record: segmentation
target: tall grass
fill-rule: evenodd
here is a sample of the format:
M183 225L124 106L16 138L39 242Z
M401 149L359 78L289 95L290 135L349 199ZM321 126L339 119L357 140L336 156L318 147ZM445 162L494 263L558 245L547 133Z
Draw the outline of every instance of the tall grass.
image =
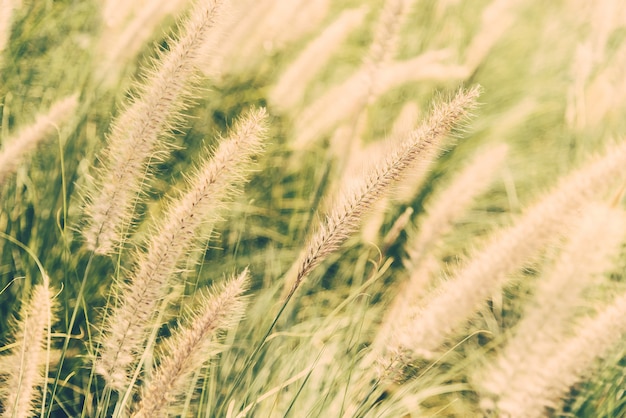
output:
M82 2L4 2L0 16L1 133L0 168L0 414L9 417L209 416L214 417L583 416L614 417L626 414L623 378L626 339L624 270L626 151L624 67L626 15L617 1L522 2L497 0L239 1L212 0L133 2L87 0Z

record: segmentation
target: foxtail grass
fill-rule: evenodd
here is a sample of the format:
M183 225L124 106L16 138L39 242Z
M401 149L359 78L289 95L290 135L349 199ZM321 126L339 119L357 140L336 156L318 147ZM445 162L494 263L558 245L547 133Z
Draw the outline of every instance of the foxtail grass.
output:
M212 157L203 164L189 181L188 190L172 203L160 226L148 240L148 250L137 255L136 265L127 282L122 284L120 299L107 321L100 356L97 362L97 369L111 388L121 391L127 387L131 377L130 368L137 361L143 345L151 331L154 312L173 285L171 278L180 268L180 258L193 249L199 227L204 224L217 222L220 213L220 209L224 202L238 190L246 179L252 159L261 151L264 137L266 112L262 109L252 111L240 120L229 137L222 141Z
M154 70L149 73L135 98L117 118L108 137L108 145L101 158L102 166L94 179L95 187L89 193L84 211L87 216L86 226L82 230L88 247L97 253L111 255L124 240L134 217L134 207L141 198L145 183L153 165L158 161L164 161L173 146L165 140L170 130L180 125L180 112L185 106L185 99L189 94L190 85L197 74L198 59L210 38L211 30L219 18L224 1L212 0L208 2L198 2L187 21L181 34L176 40L172 40L169 51L163 52Z
M456 416L625 416L626 402L622 382L624 328L624 253L612 258L623 228L625 144L607 138L623 136L625 40L621 33L626 17L617 0L555 2L488 0L479 6L468 0L436 0L411 11L414 1L238 0L231 9L227 0L104 0L21 2L0 0L0 149L0 358L0 415L41 417L210 416L233 418L260 416L355 417ZM30 125L29 117L73 91L78 98L59 119L46 114ZM465 132L464 124L476 104L478 88L459 89L459 85L484 85L483 103ZM450 101L436 101L433 112L421 110L452 90L457 92ZM612 205L588 209L610 195ZM591 153L603 148L605 155L589 159ZM450 140L462 129L463 141Z
M529 359L526 365L532 373L527 373L512 382L518 390L507 391L505 396L499 400L497 407L500 412L512 417L530 418L550 416L551 411L560 411L572 387L581 380L592 376L598 361L606 357L615 349L626 333L626 295L621 294L605 308L600 308L595 316L580 321L573 336L563 340L558 349L549 356Z
M188 389L190 378L195 372L201 369L203 365L218 349L216 342L216 334L237 324L244 312L245 304L241 295L246 291L249 280L249 273L247 269L222 286L198 296L200 302L192 317L188 319L187 324L166 341L166 347L161 357L160 362L152 378L142 392L141 400L133 417L163 417L168 416L168 407Z
M337 126L340 121L348 119L353 121L354 126L358 127L364 116L364 111L367 105L372 103L386 90L379 85L384 71L396 55L399 39L399 34L411 6L412 0L390 0L385 3L377 19L372 41L361 65L353 76L343 83L332 88L304 110L296 122L296 130L297 136L294 145L298 150L307 147L310 143ZM358 133L358 129L352 127L349 139L353 143Z
M476 378L483 395L482 404L486 410L494 410L514 416L520 416L526 408L528 400L514 405L513 399L522 400L523 394L532 384L533 376L541 373L538 369L542 368L544 360L560 353L562 341L567 339L572 327L571 323L584 301L583 292L597 282L599 277L608 270L617 254L618 245L625 239L626 219L622 210L595 204L585 209L580 223L576 225L570 233L570 239L561 252L555 265L546 274L538 284L534 298L528 305L520 321L514 329L514 335L498 355Z
M513 225L494 234L477 254L451 278L440 286L422 303L405 312L410 318L405 322L411 325L395 332L388 343L388 354L383 361L400 369L415 357L432 359L449 337L470 319L492 294L500 291L507 282L511 273L520 267L556 236L563 233L563 229L580 208L591 199L606 191L623 176L623 167L626 162L626 141L608 148L602 157L596 158L586 166L572 173L560 182L555 189L532 207Z
M437 147L445 135L449 134L452 128L466 119L476 104L480 89L475 87L468 90L461 90L450 102L441 104L435 107L430 116L419 129L408 135L383 161L376 165L341 194L337 201L333 203L331 211L326 220L305 244L303 254L298 262L297 273L292 283L286 283L290 288L286 297L291 297L311 270L330 254L339 248L357 229L363 217L382 196L389 192L394 183L400 180L405 171L415 163L423 154L427 154L429 149Z
M42 394L46 392L46 384L49 362L51 326L56 322L57 305L54 290L49 287L49 278L44 276L44 283L33 287L31 297L23 307L16 327L13 346L9 355L5 359L6 368L3 370L6 375L0 395L0 404L3 405L2 417L24 418L33 416L41 408Z
M333 23L329 26L301 52L299 56L280 77L270 94L270 98L274 106L282 110L287 110L299 104L309 83L338 49L352 31L361 24L365 16L365 8L347 10L340 14Z
M460 172L456 175L454 181L443 189L432 201L427 203L426 214L417 229L417 234L407 245L407 249L411 263L415 265L419 264L422 257L431 252L433 245L437 242L438 238L450 232L454 223L468 208L491 184L498 171L502 166L506 157L508 147L502 144L486 148L478 152L470 163Z
M433 196L432 200L426 203L424 217L419 223L415 233L408 240L406 244L406 251L409 256L405 263L409 274L408 282L402 285L402 289L394 299L382 323L375 345L381 349L388 343L389 336L403 328L408 329L413 327L412 318L406 315L420 300L426 296L429 282L436 271L437 262L433 258L433 250L437 243L450 232L455 221L467 211L469 207L491 184L494 177L503 164L507 151L507 146L499 145L492 148L479 151L470 163L454 177L453 181Z
M78 104L77 97L71 96L54 103L46 114L39 115L32 125L22 128L19 133L14 136L3 141L3 145L0 151L0 186L4 183L10 175L14 173L27 157L27 155L35 151L40 144L50 137L52 133L71 117L76 110Z

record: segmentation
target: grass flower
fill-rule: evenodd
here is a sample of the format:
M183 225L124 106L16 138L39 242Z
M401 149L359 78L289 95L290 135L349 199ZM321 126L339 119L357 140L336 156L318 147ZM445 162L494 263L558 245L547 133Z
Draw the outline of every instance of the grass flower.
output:
M507 283L508 275L518 268L549 241L562 232L568 220L590 199L604 191L616 180L623 176L623 167L626 162L626 142L608 148L602 158L597 158L586 166L574 172L560 182L557 188L532 207L513 225L495 233L478 253L448 281L444 283L420 306L414 306L411 311L405 313L410 327L404 327L396 332L389 344L389 351L393 357L405 352L409 357L414 356L431 358L451 334L468 321L485 301Z
M364 66L370 71L369 82L372 93L376 90L377 73L379 68L385 66L394 59L397 54L400 37L400 31L412 6L413 0L390 0L385 2L378 18L373 35L373 41L365 58Z
M581 221L570 234L570 239L552 269L538 284L535 297L527 307L519 323L515 328L515 334L507 343L501 353L483 370L479 373L477 385L483 390L483 405L517 416L526 409L526 401L511 408L510 401L516 398L533 386L534 375L541 374L544 360L559 354L571 328L569 324L583 300L583 293L594 281L594 275L602 274L608 269L619 245L625 237L626 219L622 210L599 205L591 205L585 212Z
M400 293L395 297L378 334L376 346L383 350L388 341L389 335L405 327L412 328L412 318L406 317L405 313L411 311L411 305L415 305L424 295L427 289L426 284L432 271L431 267L437 264L433 259L432 250L437 241L450 232L453 224L468 208L475 199L489 187L493 178L502 165L507 152L507 145L501 145L478 152L473 159L460 173L456 174L452 182L445 187L426 203L426 211L424 218L419 223L416 234L409 238L406 247L409 258L406 263L410 273L408 283L404 284ZM409 320L405 324L404 319Z
M296 121L295 130L297 134L294 144L295 149L305 149L316 139L327 133L337 126L339 122L348 119L352 119L361 112L368 102L372 102L382 94L411 81L424 80L464 80L468 74L465 66L445 64L441 62L442 58L448 55L445 51L428 51L407 61L395 61L380 67L376 67L375 71L365 65L343 83L331 88L303 110Z
M623 338L626 333L626 295L621 294L608 307L599 310L596 316L584 320L579 323L574 336L561 341L558 350L548 357L534 357L525 364L532 373L526 373L510 383L516 390L508 390L505 397L501 398L497 405L499 411L507 416L519 418L537 418L550 416L551 411L560 412L563 402L567 397L573 385L585 378L592 376L596 362L610 353Z
M0 0L0 416L79 417L177 416L242 418L255 416L358 417L450 416L589 416L607 418L626 416L624 304L626 252L610 257L623 239L626 153L625 130L626 9L620 0L550 2L511 0L434 0L412 10L415 0L111 0L43 1ZM457 146L452 138L477 103L478 88L459 89L460 85L485 86L479 117L471 123L471 136ZM590 163L564 177L576 161ZM457 90L445 103L436 98Z
M140 254L127 284L123 285L119 303L108 319L97 369L111 387L117 390L125 389L129 380L129 368L137 361L137 356L151 329L151 320L160 302L166 295L171 286L170 277L179 270L179 260L193 248L198 228L204 223L218 221L222 205L245 181L248 168L252 159L262 148L266 114L264 109L252 111L240 120L230 136L221 142L211 159L202 165L190 181L188 190L172 203L162 223L149 241L147 252Z
M85 210L89 222L82 231L89 248L100 254L111 254L123 240L134 215L133 208L141 193L150 165L165 158L171 145L162 139L175 124L188 92L190 83L195 75L199 57L209 39L213 27L219 18L224 0L211 0L206 2L199 2L191 14L179 38L171 43L169 51L162 53L159 64L149 75L136 98L117 119L108 138L108 145L103 155L103 165L97 177L95 190L91 191Z
M175 13L184 6L185 0L156 1L140 5L124 1L116 0L107 2L102 12L105 24L98 48L105 62L97 70L101 79L110 84L117 80L122 69L130 58L134 57L147 40L153 35L154 31L167 15Z
M364 214L370 210L374 203L390 190L391 186L401 178L405 170L413 165L421 156L438 145L444 136L448 134L455 125L464 120L475 105L480 89L475 87L466 91L461 91L449 102L436 107L421 128L414 131L381 162L368 172L339 197L333 205L326 221L308 241L300 261L295 280L290 286L289 297L293 294L310 271L331 253L337 249L358 227Z
M466 53L465 64L470 72L473 72L481 62L483 62L486 56L493 47L514 23L518 14L514 13L520 8L521 2L517 1L497 0L493 0L483 11L481 17L482 26L480 31L474 36L467 48Z
M390 0L385 3L374 28L373 40L361 66L354 75L344 82L332 88L303 111L296 121L295 131L298 135L294 144L297 150L304 148L314 140L337 126L340 121L348 119L353 121L354 125L358 126L367 105L375 101L385 90L378 85L383 71L395 56L401 28L412 4L412 0ZM353 127L351 136L355 136L357 129ZM327 106L333 106L331 111ZM354 142L354 137L349 139Z
M133 417L168 417L168 408L188 387L191 375L202 367L209 358L215 354L217 333L235 326L243 315L245 306L242 296L246 289L249 278L249 273L247 269L224 285L204 294L199 295L201 302L193 317L188 320L188 325L180 330L166 341L166 347L154 375L143 391L141 401Z
M261 0L259 1L238 2L234 6L234 10L219 42L221 47L217 54L216 59L206 67L206 72L210 74L220 74L225 76L244 73L257 65L266 56L277 52L283 47L292 43L304 37L314 31L327 16L330 8L330 0L294 0L287 3L280 0Z
M23 307L14 337L15 343L8 357L4 358L6 367L4 371L6 375L0 395L0 403L3 407L2 417L26 418L32 416L39 407L38 403L42 398L40 391L45 391L45 384L47 377L44 373L49 361L46 355L50 351L49 343L50 329L55 320L57 307L54 298L54 291L47 286L49 280L46 276L44 284L34 286L30 301Z
M366 10L361 8L344 11L340 14L333 23L326 28L319 36L310 43L280 77L277 83L272 89L270 96L272 102L278 109L287 110L299 104L307 86L316 74L340 47L342 43L354 29L360 25L364 19Z
M412 264L417 265L422 257L429 253L438 238L449 232L455 220L459 218L476 199L480 194L484 193L492 182L495 175L502 166L507 153L507 146L502 144L478 152L470 163L461 172L457 174L452 182L439 193L437 197L430 200L427 204L426 215L419 225L417 235L406 245Z
M23 161L26 155L32 152L57 129L59 125L69 119L76 109L78 104L76 96L70 96L53 104L47 113L38 116L34 124L24 128L15 136L6 140L0 150L0 184L6 181L7 177L16 171L19 166Z

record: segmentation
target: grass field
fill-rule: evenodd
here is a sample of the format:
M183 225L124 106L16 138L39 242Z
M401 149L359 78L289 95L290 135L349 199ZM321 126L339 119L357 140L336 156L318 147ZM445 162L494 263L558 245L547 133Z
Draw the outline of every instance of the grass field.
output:
M626 417L624 382L626 358L626 213L624 203L626 187L626 10L619 0L477 0L186 0L58 0L0 0L0 414L9 417L203 416L212 417Z

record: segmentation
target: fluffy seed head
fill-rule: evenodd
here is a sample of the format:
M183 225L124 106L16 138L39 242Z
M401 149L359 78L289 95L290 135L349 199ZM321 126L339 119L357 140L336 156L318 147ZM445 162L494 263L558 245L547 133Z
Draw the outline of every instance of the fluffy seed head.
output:
M240 120L230 137L222 141L212 158L199 168L195 176L189 181L189 190L173 203L154 235L150 237L147 251L139 255L137 263L127 285L123 286L119 305L112 313L108 321L107 332L103 341L101 355L97 363L97 370L113 389L122 390L129 381L128 369L133 365L144 342L150 332L151 319L159 303L166 295L171 285L170 279L178 270L180 258L193 248L198 230L203 223L214 222L218 219L221 207L243 184L253 157L261 151L265 130L266 113L264 108L252 111Z
M454 126L464 119L475 105L480 90L477 86L471 89L460 91L452 101L437 106L422 127L408 135L403 142L389 153L380 163L376 164L361 178L341 193L325 221L307 243L303 255L298 263L299 266L295 280L292 284L288 295L292 295L305 277L311 270L336 249L352 234L357 230L363 216L377 200L390 190L391 186L402 177L405 171L430 149L437 146L444 136L449 133Z
M488 298L504 286L509 273L518 268L557 235L563 232L568 220L590 199L607 190L614 181L624 177L623 167L626 163L626 141L608 149L603 157L594 159L591 163L564 178L556 189L528 210L515 224L496 233L478 253L451 279L446 282L421 306L414 306L407 314L407 322L412 326L397 332L390 343L389 352L405 351L409 357L413 356L430 358L452 332L465 323Z
M0 151L0 186L16 170L27 154L31 153L43 141L48 138L55 129L72 115L76 109L78 103L76 96L70 96L54 103L46 114L39 115L34 124L22 129L20 133L6 141Z
M242 318L245 307L245 302L242 296L246 289L250 277L247 269L225 284L210 292L200 295L201 302L196 312L185 327L181 329L167 341L161 362L154 374L153 378L148 384L143 392L141 401L135 417L167 417L167 407L188 389L189 378L192 374L203 366L216 347L215 341L217 332L233 327Z
M135 204L139 198L152 164L168 157L171 146L162 139L179 117L178 112L184 105L184 98L195 75L199 57L208 39L221 10L223 1L211 0L206 2L200 2L192 13L179 39L173 42L169 51L163 54L155 70L148 76L137 97L115 121L102 159L103 165L95 181L95 189L90 195L85 207L87 224L82 231L89 248L100 254L112 254L123 240L130 225Z
M41 397L41 393L38 389L44 386L45 381L44 370L47 363L46 354L49 349L47 344L51 325L55 322L56 304L54 300L54 293L47 284L34 286L30 301L22 310L21 317L18 323L15 338L15 348L11 351L7 362L6 379L3 383L5 389L0 394L1 403L4 407L3 416L23 418L33 416L36 404Z

